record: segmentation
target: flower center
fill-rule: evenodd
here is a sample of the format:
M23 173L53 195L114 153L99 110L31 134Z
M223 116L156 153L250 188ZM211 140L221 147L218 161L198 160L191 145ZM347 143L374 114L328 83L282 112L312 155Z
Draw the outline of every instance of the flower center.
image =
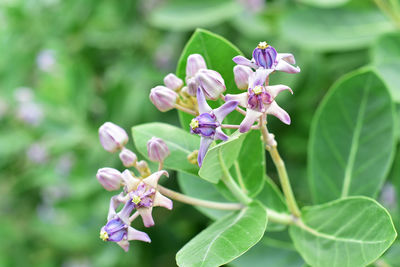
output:
M253 88L252 91L253 91L255 95L260 95L262 92L262 87L261 86L257 86Z
M136 204L137 205L141 202L141 198L139 196L135 195L132 197L132 202Z
M109 236L107 232L103 230L100 232L100 237L103 241L107 241L109 238Z
M258 48L262 49L266 49L269 45L268 46L267 42L263 41L265 42L260 42L257 47Z
M195 118L191 120L190 127L194 130L199 127L199 121Z

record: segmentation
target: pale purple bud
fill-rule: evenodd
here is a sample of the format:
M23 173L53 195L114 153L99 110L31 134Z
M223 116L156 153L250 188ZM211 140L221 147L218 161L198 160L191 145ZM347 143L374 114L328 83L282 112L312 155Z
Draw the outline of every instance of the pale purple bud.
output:
M195 76L198 71L202 69L206 69L207 68L206 63L203 57L199 54L193 54L189 56L187 60L186 71L186 76L190 78Z
M170 153L170 152L167 145L162 139L154 137L153 137L148 141L147 146L148 152L148 156L151 161L160 162L164 161L164 160Z
M199 71L196 75L196 80L203 91L207 99L216 100L220 97L220 96L226 89L223 78L222 77L219 73L213 70L210 70L204 69Z
M26 153L26 154L28 158L32 163L41 164L45 163L48 159L48 152L46 147L39 143L33 143L28 149Z
M22 121L33 126L38 126L42 121L44 116L42 107L38 104L34 102L28 102L26 103L21 103L18 108L17 113L17 117Z
M124 147L121 151L119 155L119 157L125 167L131 167L135 165L137 161L137 157L135 153L128 149Z
M103 169L99 169L96 175L96 177L100 183L106 190L111 191L118 190L120 187L122 183L122 175L118 170L111 168L101 168Z
M183 85L183 81L174 74L171 73L166 76L165 76L164 80L164 84L170 89L177 91L181 89Z
M193 76L192 78L188 78L187 81L187 91L186 91L189 95L194 96L196 96L197 89L199 86L199 84Z
M17 102L21 103L25 103L29 102L33 100L33 96L34 96L32 89L27 87L18 87L20 88L16 88L14 94L14 98L15 98Z
M175 105L176 101L178 97L178 94L172 90L164 86L157 86L152 89L151 90L150 95L150 99L153 104L161 111L164 112L173 109Z
M253 72L251 68L246 66L240 65L236 65L233 70L234 74L234 79L236 84L239 89L244 90L248 89L249 79L250 76Z
M104 149L107 151L112 153L123 148L124 146L128 141L128 136L125 130L115 124L110 122L105 122L99 129L99 136L100 142Z
M47 72L48 72L52 71L54 66L56 62L55 58L54 51L50 50L42 50L38 55L36 59L36 62L40 70Z

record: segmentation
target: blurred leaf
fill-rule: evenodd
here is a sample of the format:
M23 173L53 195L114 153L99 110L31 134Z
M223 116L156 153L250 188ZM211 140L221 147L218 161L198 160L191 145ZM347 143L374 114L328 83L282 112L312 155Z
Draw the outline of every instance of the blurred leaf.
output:
M208 181L213 183L217 183L224 174L223 169L229 169L234 163L236 161L242 146L242 144L245 138L246 134L240 134L239 130L229 137L229 140L220 143L208 150L203 162L201 169L200 167L199 176Z
M400 241L397 240L386 252L376 263L375 265L376 267L385 266L390 266L397 267L400 262ZM379 262L382 262L383 260L383 264L379 264Z
M296 248L300 253L308 264L317 267L324 267L328 266L337 267L345 267L364 266L373 262L392 244L397 235L391 218L387 211L378 203L372 199L364 197L349 197L324 204L316 206L307 207L302 210L301 222L299 224L290 226L290 235L294 242Z
M302 3L311 5L317 7L326 8L330 8L340 6L345 4L350 1L348 0L301 0L298 2L302 2Z
M309 151L309 164L308 168L310 188L315 202L320 203L351 195L363 195L375 197L379 191L388 173L394 155L395 135L395 118L394 107L386 87L373 71L365 69L350 74L339 80L331 89L318 109L314 118L310 136Z
M392 31L394 27L388 19L378 10L358 10L336 9L314 9L310 8L304 9L299 8L292 11L283 17L282 26L282 35L289 41L297 44L309 50L331 51L356 49L367 46L382 33Z
M164 160L164 166L171 169L197 175L198 169L197 165L189 163L187 158L189 154L198 149L199 145L199 138L181 129L171 125L163 123L147 123L132 127L132 134L135 145L138 151L148 160L147 147L147 142L153 137L157 137L163 139L167 145L170 151L170 155Z
M232 17L241 11L241 7L236 1L230 0L217 0L219 1L211 0L193 1L179 0L173 0L153 10L149 18L149 22L154 26L163 29L179 31L185 31L192 30L198 27L210 27L222 22Z
M389 34L385 35L379 39L375 46L373 50L373 64L376 70L382 77L387 84L393 98L396 102L400 103L400 75L399 77L400 69L400 32L395 34Z
M223 265L231 261L244 253L258 242L264 234L267 223L267 214L265 209L259 202L253 202L243 210L235 212L215 222L210 226L195 237L180 250L176 256L178 266L194 266L211 267Z

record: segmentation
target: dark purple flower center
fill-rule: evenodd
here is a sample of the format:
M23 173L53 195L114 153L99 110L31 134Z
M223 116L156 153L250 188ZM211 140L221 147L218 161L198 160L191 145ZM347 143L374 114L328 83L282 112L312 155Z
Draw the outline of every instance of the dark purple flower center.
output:
M253 56L255 63L257 66L262 67L268 69L272 68L276 61L277 53L277 51L273 47L269 45L265 42L260 42L260 44L255 48L253 52Z
M117 218L109 221L102 229L100 233L100 238L104 240L105 241L118 242L122 240L123 238L127 236L127 230L128 226L119 218Z
M149 186L142 182L138 185L138 186L136 190L130 193L131 201L136 209L142 207L151 207L153 203L153 198L155 194L155 190L153 187Z
M272 98L270 94L266 92L264 87L262 86L256 86L253 88L248 90L248 96L249 94L248 101L248 106L249 108L260 112L264 112L265 110L265 106L263 106L269 104L272 102Z
M191 129L191 133L193 133L198 134L204 137L213 137L215 133L216 128L220 126L220 124L217 120L215 115L210 113L203 113L192 120L190 124Z

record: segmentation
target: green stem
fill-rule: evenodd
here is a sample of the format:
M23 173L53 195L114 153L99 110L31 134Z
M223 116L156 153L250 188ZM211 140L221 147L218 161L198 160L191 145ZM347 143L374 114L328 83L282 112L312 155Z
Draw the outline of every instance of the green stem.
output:
M238 179L239 184L243 191L247 194L247 190L245 185L244 182L243 177L241 173L239 164L237 160L235 160L234 165L235 169Z
M242 203L246 205L247 205L252 202L252 199L247 196L241 189L234 180L225 164L221 154L221 152L219 152L219 159L223 173L222 180L224 183L236 198Z

